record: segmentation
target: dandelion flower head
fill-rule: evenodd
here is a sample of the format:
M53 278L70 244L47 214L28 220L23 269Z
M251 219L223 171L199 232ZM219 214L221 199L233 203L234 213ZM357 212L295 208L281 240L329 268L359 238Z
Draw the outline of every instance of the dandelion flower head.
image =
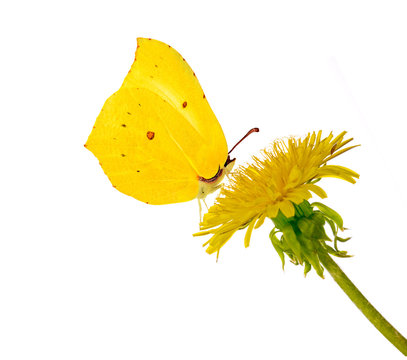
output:
M276 140L269 149L263 150L260 157L253 157L253 163L247 167L240 166L230 178L230 183L222 188L214 204L205 215L200 225L201 231L194 236L211 234L212 236L203 246L209 245L206 250L209 254L218 253L221 248L237 230L247 228L244 242L246 247L249 246L252 230L262 225L266 217L273 219L281 212L285 217L289 218L295 216L295 206L311 198L313 193L323 199L327 196L326 192L319 186L315 184L319 179L326 177L333 177L355 183L355 179L359 177L357 173L345 167L326 164L332 159L356 146L345 146L354 139L344 139L346 131L334 137L332 133L328 137L322 138L322 131L310 133L302 139L292 137L285 139Z

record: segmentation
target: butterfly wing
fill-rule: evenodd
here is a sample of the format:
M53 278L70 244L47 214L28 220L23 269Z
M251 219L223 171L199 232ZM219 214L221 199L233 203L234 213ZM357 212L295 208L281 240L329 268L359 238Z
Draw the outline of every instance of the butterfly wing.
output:
M148 89L158 95L174 108L183 117L182 121L177 118L167 118L167 127L171 129L178 143L185 153L194 169L199 176L209 179L217 173L219 167L223 167L227 157L228 150L226 140L220 125L209 105L204 93L195 74L182 56L170 46L157 40L139 38L135 59L131 68L123 83L122 87ZM189 136L177 136L178 131Z
M164 204L191 200L197 196L199 188L199 177L212 178L223 166L227 157L227 144L221 128L206 99L195 75L183 58L172 48L162 42L146 39L138 39L138 46L135 60L120 89L107 100L85 145L99 160L104 171L112 183L118 190L139 200L153 204Z
M99 159L101 166L115 188L124 193L144 202L152 204L162 204L189 201L198 195L198 181L196 173L189 163L183 152L172 139L165 125L166 119L179 116L174 109L158 96L148 90L140 89L131 91L127 88L123 88L111 96L105 103L86 144L87 148Z

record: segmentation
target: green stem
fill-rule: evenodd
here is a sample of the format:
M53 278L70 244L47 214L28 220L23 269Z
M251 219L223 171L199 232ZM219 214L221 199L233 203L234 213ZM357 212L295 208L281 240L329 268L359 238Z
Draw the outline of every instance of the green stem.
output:
M407 356L407 339L402 336L369 302L350 280L340 268L326 252L323 250L318 252L319 257L322 264L337 283L359 309L374 326L404 355Z

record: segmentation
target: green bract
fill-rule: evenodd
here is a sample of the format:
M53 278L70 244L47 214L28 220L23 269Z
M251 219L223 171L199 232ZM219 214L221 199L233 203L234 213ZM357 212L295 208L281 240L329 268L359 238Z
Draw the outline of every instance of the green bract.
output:
M289 257L292 263L304 265L304 274L306 275L313 267L319 276L323 277L323 268L320 263L319 256L321 251L340 257L349 257L346 251L340 251L337 247L337 241L344 242L351 238L342 238L337 235L338 230L344 230L342 218L337 212L325 205L317 202L311 204L305 200L300 204L295 206L295 216L287 218L280 210L276 218L271 219L276 227L270 232L270 239L281 260L284 268L285 262L285 254ZM327 224L332 233L331 238L327 235L325 228ZM327 244L327 242L333 243L333 247ZM276 236L281 233L280 237Z

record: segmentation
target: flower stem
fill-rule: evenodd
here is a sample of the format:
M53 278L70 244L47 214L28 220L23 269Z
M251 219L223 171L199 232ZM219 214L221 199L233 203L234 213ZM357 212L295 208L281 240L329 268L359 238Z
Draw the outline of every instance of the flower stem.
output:
M329 255L329 254L322 250L318 252L318 255L322 264L337 283L359 309L374 326L404 355L407 356L407 340L376 310L345 274Z

